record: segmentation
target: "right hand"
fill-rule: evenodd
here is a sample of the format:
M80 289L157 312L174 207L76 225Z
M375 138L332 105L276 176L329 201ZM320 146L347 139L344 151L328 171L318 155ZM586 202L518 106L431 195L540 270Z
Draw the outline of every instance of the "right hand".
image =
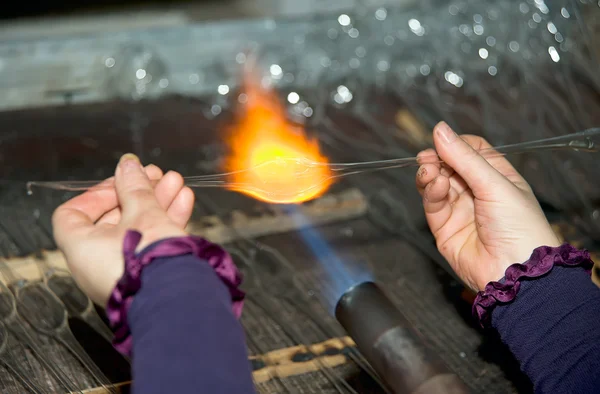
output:
M123 240L127 230L136 230L143 234L137 251L154 242L165 238L186 236L185 228L191 216L194 202L194 194L190 188L184 186L184 181L180 174L171 171L163 176L161 170L154 166L143 168L136 156L124 155L118 165L114 179L114 188L99 188L90 190L68 201L56 209L53 216L53 230L58 247L64 254L69 268L74 278L83 291L96 303L104 307L114 287L124 272ZM151 181L158 181L154 187Z
M416 181L418 189L421 194L428 224L435 238L439 250L460 278L475 291L483 290L489 281L497 281L504 277L506 268L513 264L526 262L535 248L542 246L560 246L560 242L547 220L529 185L507 160L501 156L485 158L476 151L492 146L481 137L466 135L458 136L446 123L442 122L434 128L434 141L436 150L425 150L418 155L427 163L425 156L438 155L444 164L430 162L419 167Z

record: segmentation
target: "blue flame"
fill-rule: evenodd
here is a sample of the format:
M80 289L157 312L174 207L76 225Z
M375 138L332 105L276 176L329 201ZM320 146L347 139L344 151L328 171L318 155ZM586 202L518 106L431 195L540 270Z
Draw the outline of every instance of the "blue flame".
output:
M373 280L368 268L365 264L358 262L345 262L336 254L333 248L329 245L316 228L314 228L304 215L294 207L290 207L291 215L300 229L299 234L315 256L318 262L323 269L324 278L323 282L330 287L324 291L326 306L333 316L337 303L344 293L352 287L360 283Z

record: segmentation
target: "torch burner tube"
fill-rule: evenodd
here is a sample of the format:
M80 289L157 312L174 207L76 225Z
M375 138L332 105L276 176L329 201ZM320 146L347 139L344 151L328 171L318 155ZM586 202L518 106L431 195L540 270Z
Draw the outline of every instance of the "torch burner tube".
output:
M335 311L336 318L352 338L361 352L390 390L396 394L467 394L469 390L459 377L450 371L444 363L429 349L420 335L378 286L372 282L364 282L347 290L338 301Z

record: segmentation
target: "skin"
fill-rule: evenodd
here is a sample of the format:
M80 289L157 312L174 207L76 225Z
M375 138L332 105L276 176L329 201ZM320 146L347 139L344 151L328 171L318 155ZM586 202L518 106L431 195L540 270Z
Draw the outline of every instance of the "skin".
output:
M418 154L422 164L417 172L416 183L423 200L423 205L429 227L435 237L438 249L461 279L475 291L483 290L489 281L497 281L504 277L505 270L512 264L526 262L535 248L542 246L560 246L560 242L547 220L530 186L525 180L503 156L492 157L479 155L476 151L492 147L489 143L481 137L470 135L458 136L446 123L441 122L434 129L435 150L429 149ZM440 164L435 154L445 163Z
M127 230L137 230L143 234L138 251L158 240L173 237L186 236L185 228L191 216L194 203L194 194L190 188L184 186L184 181L180 174L171 171L165 174L157 167L153 165L143 167L136 156L128 154L122 157L115 171L114 183L115 187L92 189L64 203L55 210L52 219L55 239L59 248L65 255L67 264L79 286L97 304L105 306L114 287L124 272L124 260L122 252L124 236Z

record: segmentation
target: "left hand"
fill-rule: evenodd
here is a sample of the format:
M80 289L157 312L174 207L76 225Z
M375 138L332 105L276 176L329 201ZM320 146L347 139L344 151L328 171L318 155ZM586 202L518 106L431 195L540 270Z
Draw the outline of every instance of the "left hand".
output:
M136 230L143 234L138 251L154 242L165 238L186 236L185 228L191 216L194 202L194 194L190 188L184 186L184 181L180 174L171 171L164 176L158 167L151 165L144 169L135 155L124 155L115 172L114 187L92 189L66 202L56 209L53 216L53 230L58 247L64 254L69 268L74 278L83 291L96 303L104 307L108 300L112 291L124 272L123 240L127 230Z

